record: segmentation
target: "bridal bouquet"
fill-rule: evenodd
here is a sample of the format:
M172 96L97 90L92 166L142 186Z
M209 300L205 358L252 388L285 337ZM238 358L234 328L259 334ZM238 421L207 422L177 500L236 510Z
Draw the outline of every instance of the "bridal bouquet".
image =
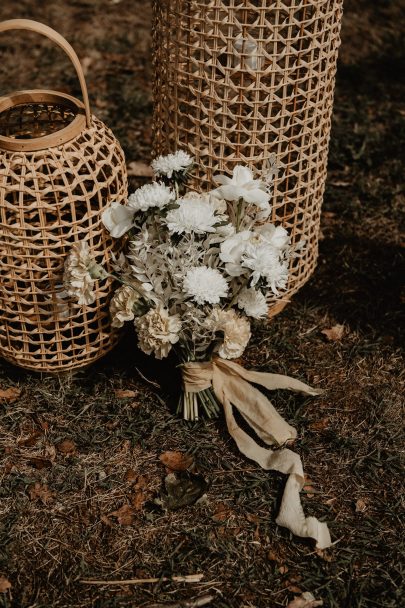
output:
M236 166L231 177L223 175L215 176L216 187L209 192L197 193L186 188L193 161L187 153L180 151L155 159L152 164L157 181L143 186L130 195L127 205L114 203L103 213L102 221L113 237L126 239L126 254L114 260L114 275L110 275L90 254L86 241L77 242L66 260L64 281L67 294L77 299L80 306L94 302L94 282L112 276L120 283L112 299L110 307L113 327L121 327L126 321L134 323L140 349L162 360L173 350L177 355L183 378L183 391L179 406L186 420L197 420L201 406L208 417L215 417L223 409L228 429L240 451L266 469L276 470L289 475L276 522L300 536L315 538L319 549L331 544L328 527L313 517L305 517L298 495L305 482L301 458L284 445L296 437L296 430L281 417L267 398L254 384L270 389L288 389L315 396L321 392L295 379L281 375L247 370L235 361L243 354L251 335L250 320L266 318L269 300L278 297L287 284L290 257L300 254L291 246L289 235L283 227L269 223L271 186L277 167L272 163L264 175L255 175L248 167ZM278 447L275 451L263 447L239 425L232 411L237 410L264 444Z
M271 211L270 196L271 180L276 170L273 163L265 178L256 178L248 167L235 166L232 177L216 176L217 187L209 192L199 193L185 189L193 161L187 153L180 151L154 160L152 166L159 181L145 185L131 194L126 206L114 202L103 214L102 221L113 237L120 238L127 234L127 255L116 262L120 284L111 302L112 325L119 328L127 321L134 322L141 350L162 360L173 348L181 363L210 360L216 355L223 359L236 359L242 355L250 339L250 319L266 318L269 296L277 296L287 283L289 259L292 254L288 233L284 228L266 222ZM91 286L96 278L103 278L103 270L89 260L85 244L80 242L73 250L66 264L65 282L69 295L78 296L80 303L89 303L92 298ZM217 399L209 388L193 393L185 391L181 402L185 419L198 419L200 405L210 418L218 413Z

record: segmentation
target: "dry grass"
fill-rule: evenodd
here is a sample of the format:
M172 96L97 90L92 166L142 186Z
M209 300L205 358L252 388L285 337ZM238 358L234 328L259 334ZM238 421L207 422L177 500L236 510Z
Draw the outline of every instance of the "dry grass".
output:
M398 70L403 57L399 28L399 3L383 1L376 7L364 0L347 0L342 59L339 74L319 267L313 279L269 327L257 326L246 359L247 365L294 375L328 389L322 398L306 400L280 392L273 396L278 408L300 431L296 445L312 483L304 499L306 511L328 521L336 544L328 552L316 553L310 543L293 537L273 522L284 481L283 476L262 471L238 454L221 421L187 424L173 416L173 364L158 366L134 350L135 337L130 333L114 353L90 370L60 379L35 376L1 362L0 388L20 387L23 393L14 403L0 403L0 573L12 583L11 592L0 593L0 606L11 608L98 608L184 605L181 601L213 594L212 608L269 608L286 605L299 590L310 591L330 608L397 608L403 595L402 483L403 413L403 356L401 352L401 265L400 228L403 193L400 158L404 111ZM145 160L150 153L150 119L149 3L78 0L38 2L21 0L17 10L11 1L1 3L0 19L29 15L62 30L85 59L94 111L111 126L123 143L129 160ZM30 35L15 47L5 35L0 41L1 92L26 86L52 86L79 93L67 63L57 63L47 42L39 52ZM204 501L177 511L166 511L158 504L166 471L158 457L166 450L182 450L195 456L194 473L201 473L209 485ZM160 582L131 586L92 586L81 583L83 579L107 580L152 577ZM321 331L340 323L346 327L341 341L329 341ZM201 583L173 583L163 577L203 573ZM159 393L138 374L137 369L163 386ZM116 391L122 388L134 391L130 398L118 398ZM40 59L45 62L45 78L36 72ZM367 45L357 43L367 31Z

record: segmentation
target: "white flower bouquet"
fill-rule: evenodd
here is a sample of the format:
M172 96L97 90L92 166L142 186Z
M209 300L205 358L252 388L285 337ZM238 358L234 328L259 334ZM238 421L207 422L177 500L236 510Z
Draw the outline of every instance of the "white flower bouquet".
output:
M161 359L174 349L181 363L209 360L216 355L224 359L235 359L242 355L250 338L250 319L266 318L268 295L277 296L287 283L289 258L292 254L289 236L283 227L265 223L271 211L270 200L271 179L275 172L274 164L264 178L256 179L250 169L242 166L235 166L232 178L220 175L215 179L219 186L206 194L186 190L187 179L194 160L186 153L181 151L154 159L152 167L159 180L143 186L130 195L127 206L114 203L103 213L102 221L113 237L119 238L127 235L127 255L116 262L120 284L111 302L112 326L119 327L127 321L134 321L140 349ZM77 296L80 304L91 303L93 281L106 275L101 268L90 259L85 245L83 241L74 248L65 265L65 283L68 294ZM181 402L185 419L198 419L200 404L210 418L218 413L218 403L210 388L194 393L185 392Z
M120 283L111 301L112 326L121 327L128 321L134 323L140 349L160 359L175 351L182 369L183 391L179 406L186 420L197 420L201 406L208 417L214 417L223 409L228 429L241 452L264 468L289 474L277 522L299 536L315 538L319 548L326 548L331 542L327 526L313 517L305 517L298 495L305 482L302 464L299 456L283 445L296 438L296 431L280 416L266 396L252 384L271 389L288 389L315 396L320 392L291 377L247 370L233 360L241 357L249 341L251 320L266 318L269 300L278 297L287 284L289 260L296 253L291 246L289 235L283 227L269 224L271 180L275 173L274 164L265 176L255 176L247 167L235 166L232 177L220 175L216 179L218 186L210 192L200 193L187 190L187 179L192 166L192 158L183 151L156 159L152 165L158 181L143 186L130 195L127 205L113 204L103 213L102 221L113 237L126 237L126 255L114 260L115 274ZM66 260L64 281L67 294L83 305L92 303L94 282L111 276L90 257L86 242L78 242ZM237 422L233 413L234 407L265 444L279 447L274 451L262 447Z

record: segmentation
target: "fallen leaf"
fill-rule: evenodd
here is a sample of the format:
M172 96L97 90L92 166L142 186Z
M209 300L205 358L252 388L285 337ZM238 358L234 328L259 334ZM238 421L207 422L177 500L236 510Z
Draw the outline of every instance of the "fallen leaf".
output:
M37 482L32 486L31 486L29 490L30 500L40 500L43 504L47 504L53 500L53 494L48 488L46 484L43 485Z
M135 512L134 514L134 509L130 504L125 504L117 510L109 514L109 515L117 518L119 524L125 526L133 524Z
M136 392L134 390L124 389L117 389L116 391L115 389L115 394L116 398L121 399L133 398L136 396Z
M9 387L11 388L4 389L0 389L0 402L5 402L12 403L20 397L22 390L16 387Z
M246 518L249 522L257 524L261 523L260 522L260 518L256 515L249 513L247 515L246 513Z
M221 502L217 505L215 513L211 517L213 521L217 521L218 522L223 521L227 521L229 520L231 515L232 515L232 511L229 507L229 506Z
M339 341L343 337L344 331L344 325L340 325L338 324L330 328L322 330L321 333L324 334L329 341Z
M358 499L356 502L355 507L356 512L364 513L367 509L367 505L366 502L362 499Z
M146 493L141 490L138 490L131 498L131 503L134 509L138 511L141 510L148 497Z
M323 550L319 548L315 548L315 552L318 556L319 557L324 560L324 561L329 563L333 561L333 557L324 550Z
M124 477L124 481L128 483L133 483L135 482L137 478L137 474L136 473L133 469L130 468L125 472Z
M12 586L10 582L5 576L1 575L0 578L0 593L5 593L10 590Z
M278 567L278 570L280 574L284 574L288 572L289 569L288 568L286 565L282 565Z
M56 446L57 450L61 453L67 455L73 454L76 450L76 447L74 442L68 439L66 439L56 444Z
M316 431L322 431L329 427L329 420L328 416L323 418L315 421L309 425L309 429Z
M153 177L154 174L152 168L148 165L142 162L138 161L133 161L128 164L127 168L127 172L128 176L135 177Z
M40 457L31 457L27 462L29 465L34 467L39 470L41 470L45 468L51 468L52 466L52 462L48 458Z
M37 442L39 438L40 437L41 437L43 433L39 430L35 430L31 435L17 439L17 445L21 446L22 447L33 447Z
M302 589L299 587L295 585L290 585L286 588L292 593L297 593L301 594L302 593Z
M305 592L300 596L295 597L287 606L287 608L315 608L323 605L323 600L316 600L312 594L308 592Z
M194 462L194 458L190 455L182 452L174 451L167 451L162 453L160 457L161 462L168 468L174 471L185 471L191 467Z
M175 510L193 504L202 497L208 488L208 484L202 475L197 475L187 472L179 472L178 474L171 473L165 477L165 488L167 493L162 496L162 503L163 507L170 510Z
M315 494L313 493L315 489L312 484L312 482L309 477L305 476L305 482L303 487L303 491L307 493L306 494L307 498L313 498Z
M112 528L114 524L113 523L106 515L102 515L101 518L100 518L103 523L109 527Z

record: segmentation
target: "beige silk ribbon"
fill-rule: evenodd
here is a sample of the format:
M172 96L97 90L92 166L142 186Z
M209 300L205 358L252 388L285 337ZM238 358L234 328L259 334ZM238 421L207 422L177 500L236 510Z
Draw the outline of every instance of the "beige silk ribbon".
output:
M296 391L305 395L316 396L322 392L288 376L247 370L232 361L217 358L210 362L190 362L182 365L182 374L185 391L196 393L212 386L217 399L223 406L229 432L234 439L239 449L244 455L258 463L263 469L278 471L289 475L284 492L276 523L287 528L297 536L315 538L317 548L323 549L331 546L331 539L327 525L313 517L305 517L299 494L304 484L304 473L300 456L286 447L275 451L262 447L236 423L233 413L233 406L237 409L249 425L266 445L282 446L286 441L296 439L297 431L283 419L263 393L249 383L254 383L270 390L283 389Z

